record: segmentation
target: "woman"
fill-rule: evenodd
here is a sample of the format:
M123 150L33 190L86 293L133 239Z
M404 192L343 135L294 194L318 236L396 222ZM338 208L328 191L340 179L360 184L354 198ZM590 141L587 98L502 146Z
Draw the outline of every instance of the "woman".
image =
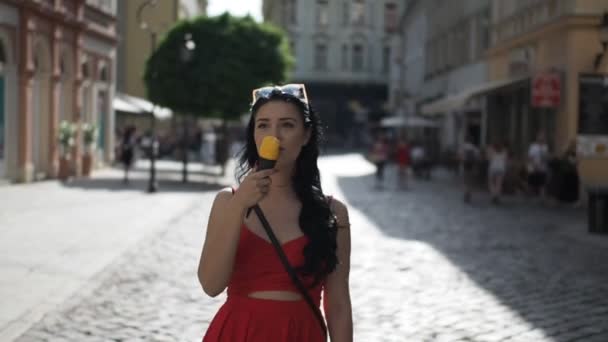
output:
M381 189L383 185L384 175L384 171L388 157L389 152L389 148L386 139L382 133L379 134L374 143L370 152L371 158L376 167L375 180L376 178L375 186L377 189Z
M352 317L348 282L350 263L350 231L347 208L339 201L325 196L322 191L317 161L319 152L320 126L318 117L309 105L303 85L287 85L282 87L266 87L255 90L244 150L240 160L241 168L239 189L221 191L216 197L212 207L198 270L198 277L205 292L214 298L227 288L227 300L211 322L203 341L326 341L324 330L311 309L287 274L257 215L247 215L248 208L258 204L273 230L290 264L295 268L318 310L322 290L330 341L352 341ZM264 136L276 136L280 143L280 155L273 170L256 170L259 147Z
M128 126L122 138L121 145L121 151L120 160L123 165L124 169L124 173L123 182L128 184L129 180L128 174L133 164L135 155L136 139L135 135L136 131L136 126Z
M407 175L408 169L410 162L410 148L408 143L406 139L402 137L399 140L396 150L396 155L398 166L398 187L401 189L407 189Z
M488 175L489 187L492 203L499 204L504 178L507 170L508 154L506 149L501 143L497 143L488 150Z
M563 155L561 165L561 185L559 188L559 194L558 198L560 202L574 204L574 206L579 206L580 181L578 171L578 165L576 141L571 141Z

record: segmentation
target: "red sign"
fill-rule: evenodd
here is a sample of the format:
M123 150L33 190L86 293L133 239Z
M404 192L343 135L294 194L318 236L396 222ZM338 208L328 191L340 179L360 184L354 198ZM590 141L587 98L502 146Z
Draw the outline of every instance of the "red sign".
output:
M559 73L555 72L543 72L535 75L532 80L532 106L536 107L555 108L559 106L561 97L561 79Z

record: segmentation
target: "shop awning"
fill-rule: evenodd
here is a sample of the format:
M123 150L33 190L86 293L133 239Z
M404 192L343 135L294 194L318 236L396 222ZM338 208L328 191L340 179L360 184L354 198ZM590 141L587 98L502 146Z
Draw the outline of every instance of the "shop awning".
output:
M529 75L524 77L520 77L503 80L490 81L464 90L458 93L451 94L430 103L423 105L420 112L425 115L446 114L464 109L465 109L468 103L472 98L497 89L528 79Z
M113 100L113 109L117 111L136 114L147 114L153 111L156 118L161 119L166 119L172 117L172 110L158 106L153 105L151 102L144 99L132 96L122 93L116 93Z

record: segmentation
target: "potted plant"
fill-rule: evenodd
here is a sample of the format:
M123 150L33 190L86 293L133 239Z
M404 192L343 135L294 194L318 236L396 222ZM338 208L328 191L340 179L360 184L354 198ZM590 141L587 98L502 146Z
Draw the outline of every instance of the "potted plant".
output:
M58 138L60 150L58 178L62 180L66 180L70 175L70 160L71 148L74 143L74 137L76 132L76 128L74 124L68 121L64 120L59 124Z
M95 124L88 123L84 123L82 126L83 139L84 147L84 153L82 157L82 172L84 176L89 176L91 172L92 167L93 155L93 151L95 147L95 143L97 139L98 130Z

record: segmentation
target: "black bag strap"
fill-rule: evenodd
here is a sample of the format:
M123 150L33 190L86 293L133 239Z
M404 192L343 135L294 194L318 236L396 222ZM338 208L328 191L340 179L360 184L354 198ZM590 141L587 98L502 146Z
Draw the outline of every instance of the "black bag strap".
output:
M290 276L292 281L298 289L305 300L312 310L322 329L326 339L327 339L327 328L322 314L318 306L315 305L313 300L288 260L281 246L260 207L256 204L253 208L261 222L279 257L284 267Z

